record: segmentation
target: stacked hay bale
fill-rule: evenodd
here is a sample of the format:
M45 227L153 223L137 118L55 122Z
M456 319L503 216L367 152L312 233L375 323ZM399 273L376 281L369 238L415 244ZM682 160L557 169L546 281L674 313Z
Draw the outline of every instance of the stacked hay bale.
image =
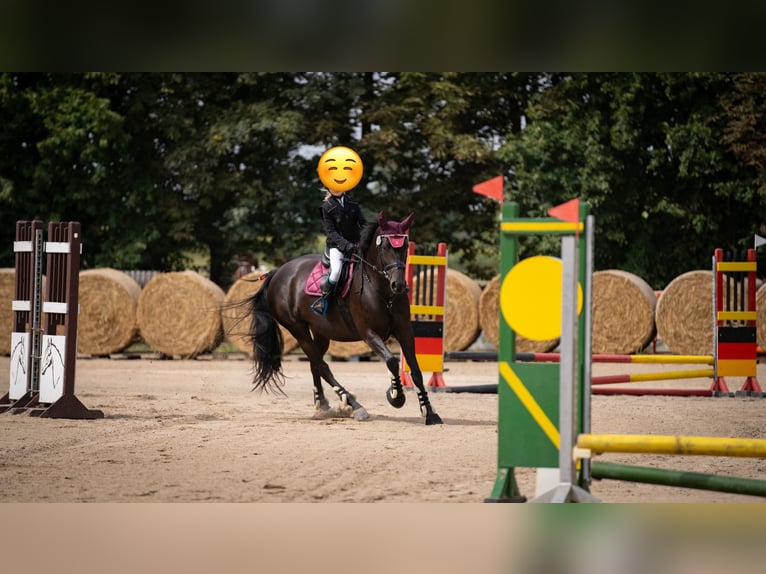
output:
M0 268L0 355L6 355L10 354L11 348L11 333L13 329L13 319L12 302L14 298L15 280L15 268Z
M454 269L447 269L446 278L446 301L444 321L444 351L448 352L465 350L476 341L481 331L479 319L479 301L481 294L481 288L478 283L464 274ZM421 273L413 278L412 290L413 294L418 292L419 282L427 279L425 274Z
M712 313L713 271L696 270L687 272L673 279L665 288L657 303L655 317L657 331L659 336L671 352L678 354L710 355L714 352L712 338L713 332Z
M655 311L657 304L657 298L653 289L641 278L628 272L616 270L606 270L593 273L592 296L592 352L598 354L637 354L651 343L656 333L655 320Z
M137 308L141 290L140 285L127 274L111 268L102 268L83 271L79 274L79 301L80 309L77 334L78 352L91 355L107 355L122 351L136 339L138 331L137 316Z
M142 338L155 350L166 355L193 358L202 353L213 350L223 339L221 309L225 295L222 289L208 279L193 271L158 273L146 284L138 300L137 319Z
M15 297L15 268L0 268L0 355L9 355L11 351L11 336L14 326L14 319L12 307L12 302ZM45 274L42 277L42 293L45 299L46 280ZM41 325L44 325L46 315L42 312L41 317Z
M658 301L655 316L655 320L658 334L670 351L677 354L713 355L713 271L695 270L683 274L673 279L663 291ZM722 294L725 307L728 294L728 283L724 275ZM747 289L745 284L744 292L737 291L736 296L738 300L743 297L747 300ZM758 308L758 293L756 293L756 303ZM766 293L760 296L766 299ZM732 289L732 300L735 295Z
M496 348L498 348L499 342L499 304L500 274L490 280L485 286L480 296L479 307L480 326L485 340Z
M374 353L364 341L344 342L331 340L329 346L328 353L331 357L339 359L347 359L356 356L362 356L372 354Z
M247 306L247 301L261 289L263 282L259 280L263 273L258 271L249 273L236 281L229 289L224 298L222 309L223 330L228 341L241 351L252 357L252 346L248 336L252 323L252 319ZM283 337L284 347L284 353L288 353L298 346L297 340L285 329L280 324L280 329Z
M487 283L480 295L479 308L480 325L485 339L497 349L499 343L499 322L500 312L499 308L500 274ZM559 338L541 341L531 340L517 334L515 340L516 352L549 352L555 349L559 342Z

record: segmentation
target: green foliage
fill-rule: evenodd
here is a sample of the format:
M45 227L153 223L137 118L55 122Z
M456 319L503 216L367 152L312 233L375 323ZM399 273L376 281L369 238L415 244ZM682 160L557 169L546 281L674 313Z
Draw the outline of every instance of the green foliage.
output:
M518 73L179 73L0 74L0 241L10 246L16 219L77 220L83 224L83 265L172 270L192 265L191 257L204 253L212 279L225 287L231 282L230 261L235 255L257 257L271 264L317 249L322 232L317 209L323 196L315 170L319 154L331 145L349 145L359 152L366 166L363 181L354 191L370 219L383 209L394 219L416 212L411 238L420 246L448 243L452 262L476 278L490 279L498 271L498 204L470 191L475 184L500 174L506 178L506 198L520 203L522 215L541 216L552 206L577 196L589 203L597 221L596 267L619 268L637 273L658 288L689 269L708 268L713 248L745 248L766 221L763 206L766 195L766 96L766 74L670 73L541 74ZM522 254L559 252L556 240L531 238L521 245ZM0 266L12 266L11 250L0 250Z
M413 240L417 243L448 243L450 252L473 276L487 278L497 274L498 260L487 260L486 252L497 252L499 242L497 231L499 209L496 202L470 192L474 184L505 172L504 164L496 154L497 146L511 133L519 130L529 76L522 74L451 74L404 73L377 76L372 96L363 108L362 119L369 127L358 144L359 152L366 162L368 186L360 194L367 206L392 211L394 217L402 217L412 210L416 213Z
M683 271L708 268L714 247L741 248L752 242L752 236L764 214L752 209L753 187L744 182L731 149L723 139L723 128L719 120L721 95L732 86L729 78L724 74L576 74L551 80L551 86L538 92L529 107L529 124L520 137L509 140L501 154L514 169L514 194L526 214L543 215L549 207L578 196L590 204L597 221L597 268L619 268L638 274L659 289Z

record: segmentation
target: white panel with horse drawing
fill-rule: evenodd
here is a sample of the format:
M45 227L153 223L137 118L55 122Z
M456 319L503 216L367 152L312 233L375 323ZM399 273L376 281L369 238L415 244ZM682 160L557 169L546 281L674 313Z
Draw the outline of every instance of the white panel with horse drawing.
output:
M43 335L42 342L42 356L40 370L40 389L39 402L44 403L52 403L58 400L63 394L65 366L66 336Z
M17 400L23 396L27 391L29 378L29 364L30 334L27 332L11 332L11 339L10 381L9 394L9 400Z

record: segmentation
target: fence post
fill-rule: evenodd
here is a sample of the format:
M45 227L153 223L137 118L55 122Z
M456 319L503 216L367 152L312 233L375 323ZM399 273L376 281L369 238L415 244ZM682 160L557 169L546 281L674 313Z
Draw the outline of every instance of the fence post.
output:
M747 261L725 261L723 249L715 249L713 261L714 283L714 342L715 378L711 388L714 394L727 396L730 394L726 380L727 376L745 376L745 382L736 394L750 396L762 396L762 390L757 379L757 337L756 324L757 316L755 299L756 254L755 249L747 249ZM723 295L724 275L726 279L726 295L725 302ZM747 297L744 296L745 284L747 288Z
M435 255L415 255L415 243L410 243L405 273L408 286L412 287L416 271L419 278L416 293L410 289L408 296L410 301L411 321L415 338L415 352L422 372L430 371L432 374L427 384L429 388L442 389L446 387L443 377L444 341L444 318L446 304L447 245L439 242ZM400 374L404 388L413 387L409 366L402 354L400 364Z
M0 402L0 412L10 411L15 414L26 412L33 416L49 418L91 419L103 418L103 411L89 409L74 395L75 368L77 353L77 319L79 311L79 276L81 243L80 224L76 222L50 222L48 228L48 241L42 242L42 222L17 222L17 239L13 246L16 253L16 288L13 306L15 317L12 347L20 354L12 354L10 391ZM41 294L43 274L42 255L43 250L47 253L45 273L45 295ZM41 326L41 313L45 313L45 327Z

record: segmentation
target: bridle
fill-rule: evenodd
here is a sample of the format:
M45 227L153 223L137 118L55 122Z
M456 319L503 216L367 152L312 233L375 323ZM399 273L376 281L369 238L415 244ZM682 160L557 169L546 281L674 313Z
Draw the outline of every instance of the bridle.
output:
M388 326L387 333L383 340L387 340L391 333L393 320L392 311L393 301L397 295L405 294L406 292L398 294L393 292L390 286L391 277L391 273L397 270L406 268L406 264L400 260L384 265L382 255L383 240L386 239L394 250L401 248L406 244L408 237L406 234L378 234L375 241L378 255L378 266L368 261L359 253L352 254L352 259L357 261L363 265L359 265L362 279L358 294L362 297L365 282L369 283L373 290L385 305L388 312ZM388 282L388 298L384 295L371 279L367 273L367 268L384 277ZM351 319L347 312L347 322ZM353 319L351 323L353 326Z
M388 240L389 244L395 249L403 247L409 238L406 234L381 234L376 237L376 244L378 256L378 266L367 260L358 253L353 255L352 258L360 262L388 280L391 281L391 272L406 268L406 264L400 260L384 265L382 255L383 239Z
M378 258L379 262L382 267L381 272L384 277L390 281L391 277L390 272L396 270L403 269L406 267L405 263L399 260L396 261L383 266L381 249L383 245L383 239L387 240L393 249L397 249L401 248L406 244L408 237L406 234L379 234L376 239L376 245L378 253Z

